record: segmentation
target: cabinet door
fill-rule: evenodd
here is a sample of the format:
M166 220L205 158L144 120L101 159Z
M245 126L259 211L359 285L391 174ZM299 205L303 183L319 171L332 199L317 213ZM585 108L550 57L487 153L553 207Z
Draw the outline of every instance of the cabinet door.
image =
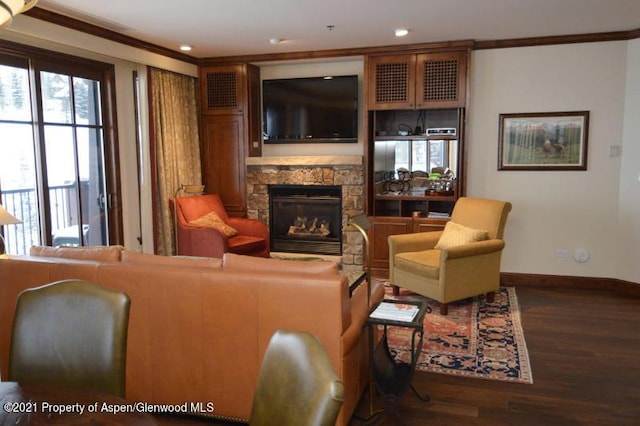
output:
M368 106L370 110L401 109L407 109L414 108L415 104L415 67L416 55L398 55L394 56L368 57Z
M246 69L244 65L233 65L231 66L219 66L202 68L200 72L202 104L204 114L219 114L242 113L246 104L245 93L245 75Z
M229 114L227 115L211 115L203 117L203 139L202 143L203 173L206 193L219 193L227 212L231 216L243 216L246 211L245 156L243 140L245 131L243 117L239 114Z
M453 52L421 54L417 56L416 108L464 108L466 103L466 85L467 51Z
M372 226L369 231L370 242L370 268L374 276L379 276L384 277L388 276L389 261L388 237L391 235L413 233L413 222L412 218L389 217L371 217Z
M416 219L413 225L413 232L416 233L421 232L442 231L447 221L447 220L420 219Z

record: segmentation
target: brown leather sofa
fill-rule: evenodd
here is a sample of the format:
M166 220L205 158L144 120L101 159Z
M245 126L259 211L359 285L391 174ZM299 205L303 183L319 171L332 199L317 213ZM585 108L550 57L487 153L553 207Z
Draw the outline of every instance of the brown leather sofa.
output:
M326 348L332 364L345 389L345 399L336 424L343 425L348 423L368 382L369 342L364 324L368 314L367 285L361 285L349 297L348 280L337 272L337 266L330 262L288 261L226 254L224 259L166 257L130 252L119 247L97 248L64 248L34 247L30 256L0 256L0 376L6 377L12 319L17 295L24 289L67 278L85 279L127 293L131 301L127 356L126 399L157 404L201 404L206 410L197 414L246 421L249 417L262 358L272 335L278 329L306 331L317 336ZM373 286L372 303L383 298L383 286Z

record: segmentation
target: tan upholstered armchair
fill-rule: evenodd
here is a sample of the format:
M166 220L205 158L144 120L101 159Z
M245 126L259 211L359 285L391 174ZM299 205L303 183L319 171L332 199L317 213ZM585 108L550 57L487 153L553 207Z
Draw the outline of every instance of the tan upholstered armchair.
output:
M500 285L500 268L501 254L505 244L502 239L507 216L511 209L511 203L496 200L462 197L457 201L449 221L443 231L396 235L389 236L389 263L390 283L396 287L402 287L440 302L440 314L447 315L448 303L487 293L487 299L491 302Z

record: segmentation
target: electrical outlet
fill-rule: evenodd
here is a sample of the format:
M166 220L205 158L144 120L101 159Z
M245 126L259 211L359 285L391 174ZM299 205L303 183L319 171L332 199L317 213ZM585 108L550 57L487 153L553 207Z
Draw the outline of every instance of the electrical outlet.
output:
M556 249L556 257L564 258L568 258L569 257L569 253L568 249Z

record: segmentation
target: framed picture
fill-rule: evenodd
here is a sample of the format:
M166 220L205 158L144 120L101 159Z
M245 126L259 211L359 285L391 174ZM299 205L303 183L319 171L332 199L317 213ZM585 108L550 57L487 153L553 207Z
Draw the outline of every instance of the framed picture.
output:
M498 170L587 170L587 151L589 111L575 111L569 112L535 113L499 114L499 131Z

